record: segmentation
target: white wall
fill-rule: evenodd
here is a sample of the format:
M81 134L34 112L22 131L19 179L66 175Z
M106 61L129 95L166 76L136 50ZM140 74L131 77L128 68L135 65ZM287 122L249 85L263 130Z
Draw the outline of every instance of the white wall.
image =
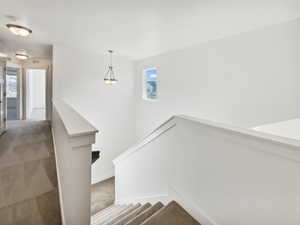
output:
M300 20L280 24L222 39L210 41L191 48L176 51L137 61L134 67L131 61L124 57L115 58L119 83L114 86L105 85L103 81L104 69L107 62L107 57L93 53L68 48L64 46L54 46L54 96L65 98L74 108L99 129L95 148L102 151L101 158L93 166L93 182L111 176L113 169L111 160L134 142L136 137L141 138L174 114L184 114L233 124L244 127L251 127L267 123L294 118L300 116L300 108L298 101L300 94L298 90L300 67ZM158 71L158 101L145 101L142 97L142 70L151 67L156 67ZM135 78L132 76L135 69ZM135 91L133 84L135 80Z
M266 123L298 117L300 113L299 97L300 51L300 19L290 22L281 24L223 39L206 42L197 46L141 60L136 63L136 89L137 135L140 139L173 114L186 114L201 118L205 118L246 127L251 127ZM158 71L158 90L159 100L155 102L149 102L142 99L142 70L151 67L156 67Z
M100 159L93 164L92 169L92 183L101 180L113 175L113 167L112 160L135 141L135 115L134 98L133 63L124 57L115 57L114 60L117 70L116 71L118 82L115 86L108 85L103 82L105 67L107 64L108 57L101 55L69 48L62 46L54 46L53 65L53 96L59 98L63 98L99 130L94 148L101 151Z
M142 142L125 152L114 161L116 166L116 200L117 204L144 202L163 199L176 200L195 218L203 225L259 225L268 224L279 225L283 224L296 225L300 224L300 182L299 178L300 164L300 141L259 133L248 129L235 127L208 121L185 117L175 117Z

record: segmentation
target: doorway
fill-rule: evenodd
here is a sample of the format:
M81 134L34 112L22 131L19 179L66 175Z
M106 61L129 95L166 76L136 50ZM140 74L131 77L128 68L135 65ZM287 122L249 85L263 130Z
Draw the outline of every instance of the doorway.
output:
M19 68L10 67L6 67L6 94L7 114L7 120L19 120L20 118L20 98L19 85L20 81L19 72Z
M44 69L28 69L26 72L26 119L31 120L39 121L40 120L46 120L46 75L47 71Z

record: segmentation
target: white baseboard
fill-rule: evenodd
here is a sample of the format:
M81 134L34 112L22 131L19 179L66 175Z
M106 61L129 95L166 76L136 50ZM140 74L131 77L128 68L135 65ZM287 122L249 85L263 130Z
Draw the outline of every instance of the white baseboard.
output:
M62 221L62 225L66 225L64 211L64 206L62 197L61 186L60 176L58 164L57 157L56 158L57 154L57 151L55 142L55 138L54 133L52 128L51 126L51 130L52 136L53 144L55 155L56 170L57 174L58 186L59 199L60 205L60 209Z

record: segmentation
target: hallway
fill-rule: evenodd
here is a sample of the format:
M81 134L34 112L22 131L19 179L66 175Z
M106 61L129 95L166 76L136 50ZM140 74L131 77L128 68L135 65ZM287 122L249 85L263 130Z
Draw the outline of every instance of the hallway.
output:
M36 122L28 121L14 121L8 123L8 127L7 132L0 136L0 225L60 225L61 223L58 194L54 151L52 141L50 127L47 121Z

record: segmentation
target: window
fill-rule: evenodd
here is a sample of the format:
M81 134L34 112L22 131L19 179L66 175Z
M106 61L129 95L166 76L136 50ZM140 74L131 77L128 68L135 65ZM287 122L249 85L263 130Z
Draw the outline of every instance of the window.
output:
M9 70L8 68L6 78L6 84L7 98L17 98L17 91L18 85L17 74L17 70Z
M157 69L155 68L150 68L152 69L148 69L144 70L143 75L143 98L146 100L156 100L157 98Z

